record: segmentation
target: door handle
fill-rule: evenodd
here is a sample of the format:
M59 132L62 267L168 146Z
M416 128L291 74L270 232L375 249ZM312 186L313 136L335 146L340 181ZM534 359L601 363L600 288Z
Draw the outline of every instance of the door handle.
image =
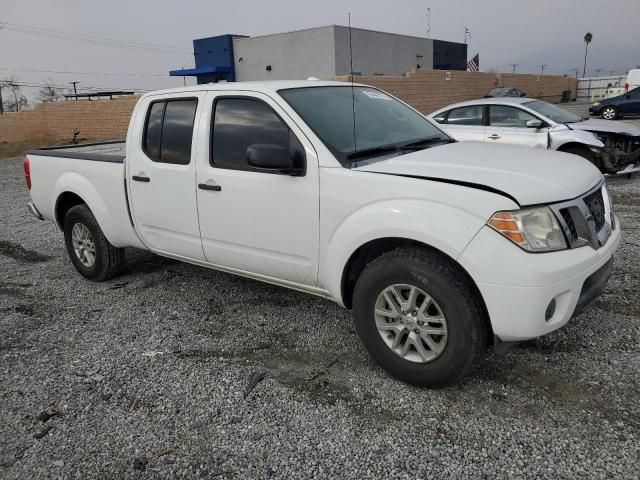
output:
M214 191L221 191L221 186L217 185L212 185L204 183L199 183L198 186L199 189Z
M487 138L493 139L491 140L496 140L502 138L499 135L495 134L492 135Z
M146 183L150 182L150 178L145 176L136 175L132 175L132 180L142 182L146 182Z

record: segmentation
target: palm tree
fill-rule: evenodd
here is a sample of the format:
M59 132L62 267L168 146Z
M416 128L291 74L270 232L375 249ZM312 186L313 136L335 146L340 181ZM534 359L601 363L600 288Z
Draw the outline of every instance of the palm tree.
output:
M585 47L585 57L584 61L583 78L585 77L586 73L587 54L589 42L590 44L593 38L593 37L592 33L588 32L589 33L586 33L584 37Z

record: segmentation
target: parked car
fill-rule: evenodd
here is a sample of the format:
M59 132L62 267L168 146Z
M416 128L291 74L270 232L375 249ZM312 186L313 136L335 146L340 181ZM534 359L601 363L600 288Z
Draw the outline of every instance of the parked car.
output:
M124 268L124 247L135 247L203 267L221 270L328 298L353 311L357 333L375 361L397 378L416 385L441 386L460 380L486 348L544 335L563 326L603 291L609 277L621 234L604 178L596 168L581 159L563 153L454 141L410 106L375 88L338 82L282 81L203 85L143 94L132 113L126 144L99 144L29 151L23 167L31 197L29 208L36 217L54 221L62 231L70 261L80 274L93 281L107 280ZM335 335L349 337L349 324Z
M499 88L495 88L490 91L484 98L505 97L526 97L526 93L517 88L505 88L501 87Z
M580 156L590 161L604 173L612 174L629 173L640 170L640 128L621 122L611 122L594 119L586 120L559 107L540 100L528 98L497 98L476 100L449 105L429 115L447 134L460 141L481 141L499 144L512 144L550 150L556 150Z
M613 120L624 116L633 115L640 115L640 86L623 94L609 98L603 99L592 104L589 109L590 115L598 115L607 120Z

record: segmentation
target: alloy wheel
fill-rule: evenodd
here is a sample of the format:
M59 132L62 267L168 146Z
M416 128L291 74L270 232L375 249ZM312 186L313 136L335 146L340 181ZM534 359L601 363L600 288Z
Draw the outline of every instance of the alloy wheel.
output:
M448 336L447 322L444 313L436 301L425 291L415 286L407 284L395 284L386 288L378 295L375 305L375 319L377 330L385 344L397 355L409 361L416 363L428 363L439 357L446 347Z

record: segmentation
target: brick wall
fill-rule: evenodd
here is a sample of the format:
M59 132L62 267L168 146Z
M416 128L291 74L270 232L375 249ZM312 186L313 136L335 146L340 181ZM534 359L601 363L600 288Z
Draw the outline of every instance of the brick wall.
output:
M484 97L493 87L516 87L522 89L531 97L538 97L549 102L560 102L563 90L571 90L574 99L577 85L575 78L554 75L500 74L478 72L450 71L450 80L446 80L447 72L439 70L412 71L405 76L357 76L353 79L358 83L367 84L385 90L410 104L423 113L427 114L447 105L454 103ZM350 81L350 76L340 76L333 79L343 81Z
M0 142L11 142L44 139L55 141L69 141L74 137L74 128L80 131L78 138L91 139L108 139L125 138L130 117L138 97L123 97L112 100L80 101L70 101L39 104L35 109L16 112L6 112L0 116Z
M429 113L448 104L481 97L496 86L519 87L533 97L539 97L551 102L559 102L563 90L571 90L574 99L577 87L575 78L549 75L542 76L521 74L498 74L478 72L450 71L450 80L446 80L446 72L439 70L426 70L409 73L405 76L363 76L354 77L357 82L379 87L402 99L424 113ZM41 104L32 110L0 115L0 142L10 142L41 139L56 141L70 141L73 137L74 129L80 130L79 138L95 140L125 138L131 113L138 97L123 97L115 100L71 101ZM348 76L335 78L344 81L350 81Z

